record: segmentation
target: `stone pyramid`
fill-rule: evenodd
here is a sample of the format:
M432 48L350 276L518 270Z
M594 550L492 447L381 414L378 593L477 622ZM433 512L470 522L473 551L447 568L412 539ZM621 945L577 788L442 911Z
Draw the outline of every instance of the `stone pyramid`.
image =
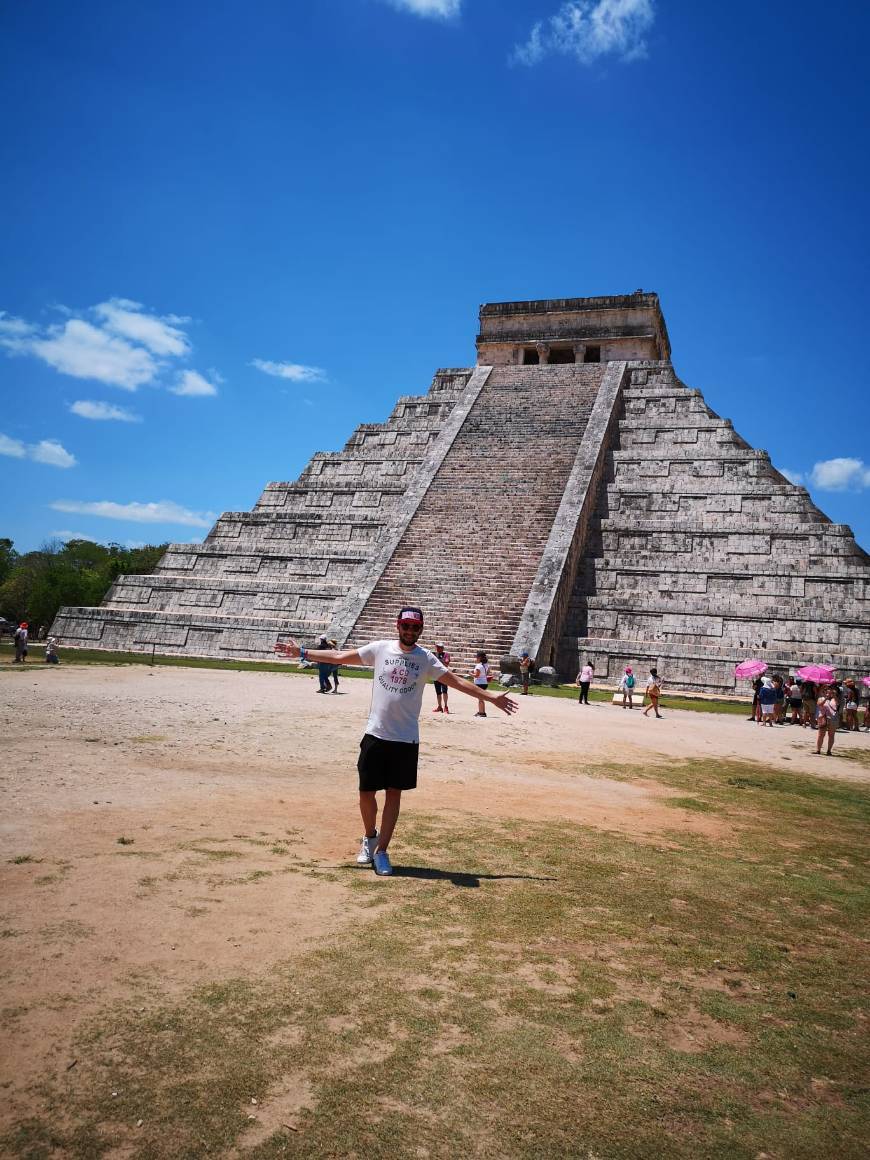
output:
M466 671L480 647L497 663L525 649L572 680L584 658L594 659L599 680L615 679L626 663L657 665L670 687L731 692L735 662L758 653L783 670L811 661L834 662L841 672L870 672L870 560L846 526L831 523L802 488L791 484L674 374L665 322L656 294L489 304L481 307L476 368L437 371L427 395L401 397L386 423L359 426L341 452L315 454L296 482L269 483L252 511L224 513L202 544L171 545L153 575L119 577L100 608L62 608L52 629L66 646L269 659L276 640L294 635L309 643L321 633L348 645L391 634L400 604L420 604L427 614L426 641L446 640L458 672Z

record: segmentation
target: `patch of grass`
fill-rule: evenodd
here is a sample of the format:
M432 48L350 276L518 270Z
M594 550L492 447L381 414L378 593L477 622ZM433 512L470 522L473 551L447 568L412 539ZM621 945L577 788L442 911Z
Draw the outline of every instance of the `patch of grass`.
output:
M675 797L664 799L664 805L672 807L697 812L715 812L715 807L708 803L693 797Z
M233 850L204 848L196 844L186 844L182 848L192 853L201 855L215 861L225 861L240 858L245 856L243 852L237 850Z
M28 854L15 856L7 861L11 864L17 865L28 864L40 864L44 859L36 858Z
M93 649L64 648L63 659L66 664L127 665L151 665L247 672L276 672L291 676L313 677L316 673L314 668L301 669L291 662L226 660L213 658L154 654ZM661 699L662 709L684 709L692 711L739 714L745 713L751 698L714 700L666 694ZM568 684L552 688L541 685L533 685L533 695L577 699L578 687ZM371 670L341 666L339 671L340 679L371 679ZM596 702L611 702L613 689L592 688L590 692L590 700ZM159 735L143 735L130 740L135 741L155 741L165 739ZM634 700L639 703L639 692ZM511 692L517 692L516 687L512 687Z
M676 833L660 846L572 824L417 815L403 816L392 881L349 871L335 876L378 908L366 924L270 971L195 987L177 999L152 998L107 1007L82 1028L76 1043L77 1075L51 1095L64 1112L63 1130L28 1121L12 1129L1 1145L14 1156L47 1145L79 1157L115 1147L143 1160L244 1151L257 1160L279 1157L410 1156L588 1157L747 1160L760 1154L818 1160L864 1156L870 1126L865 970L870 877L865 854L870 795L864 786L785 775L747 762L669 763L650 772L692 801L717 809L732 825L728 842ZM312 1097L286 1115L294 1130L280 1128L250 1147L251 1115L296 1088Z
M121 836L116 840L117 844L125 846L134 844L135 839L125 837Z

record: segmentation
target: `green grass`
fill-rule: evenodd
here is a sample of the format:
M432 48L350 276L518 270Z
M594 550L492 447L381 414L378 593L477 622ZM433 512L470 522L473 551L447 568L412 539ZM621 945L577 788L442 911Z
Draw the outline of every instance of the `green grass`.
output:
M375 905L374 918L300 957L242 977L204 982L175 1000L134 998L97 1010L77 1034L75 1078L45 1083L42 1116L17 1124L0 1144L11 1157L97 1157L116 1147L135 1159L231 1154L238 1147L251 1157L331 1157L686 1158L821 1160L865 1156L870 1127L866 973L870 792L854 782L821 781L744 762L690 761L645 770L682 796L681 806L721 818L724 836L714 842L677 828L651 842L576 825L412 814L403 815L391 882L347 865L332 874L358 902ZM255 1121L282 1092L287 1103L263 1139L249 1147Z
M253 672L280 672L286 675L311 677L317 673L314 668L300 669L293 662L226 660L211 658L186 657L145 653L87 649L63 649L61 663L91 665L148 665ZM685 709L693 711L740 714L746 712L750 700L713 700L683 696L669 696L666 692L661 699L661 709ZM579 691L575 685L562 685L555 688L533 685L532 692L534 696L576 699ZM371 671L363 669L340 667L340 679L371 679ZM590 689L590 701L610 703L613 694L612 690L594 689ZM642 702L639 690L634 697L636 706ZM32 671L22 666L19 671Z

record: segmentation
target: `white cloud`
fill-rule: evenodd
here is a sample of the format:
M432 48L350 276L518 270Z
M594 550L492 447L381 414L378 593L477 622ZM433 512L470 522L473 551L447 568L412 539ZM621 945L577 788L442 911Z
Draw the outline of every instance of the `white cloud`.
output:
M75 457L70 453L56 440L42 440L30 448L30 458L37 462L61 468L70 468L77 464Z
M182 396L215 396L218 392L216 386L196 371L186 370L180 375L176 386L170 388L172 393Z
M171 360L186 359L192 351L192 345L183 327L191 321L188 317L172 314L161 316L148 312L141 304L126 298L113 297L75 316L67 307L55 307L67 320L48 327L38 326L0 311L0 345L11 355L28 354L40 359L59 372L76 378L91 379L132 391L146 384L167 385L166 375L171 372ZM216 371L210 371L208 380L195 371L176 372L175 385L169 389L177 395L215 395L221 378ZM88 418L122 418L118 415L92 415Z
M111 501L86 502L82 501L59 500L48 505L54 510L69 513L95 516L103 518L144 523L165 523L199 527L210 527L216 519L216 514L211 512L195 512L181 506L172 501L119 503Z
M386 0L391 6L401 11L406 11L419 16L445 20L457 17L460 12L462 0Z
M814 466L809 477L812 485L820 490L835 491L844 491L848 490L859 491L870 487L870 467L860 459L845 457L840 457L818 462Z
M804 477L803 473L790 470L791 469L781 468L779 473L782 475L791 483L795 485L803 485L804 481Z
M655 16L653 0L567 0L554 15L535 24L525 44L517 45L511 58L513 62L530 66L538 64L546 55L555 54L574 56L581 64L590 64L604 56L614 56L627 62L647 56L646 34L652 26Z
M114 405L99 401L78 400L69 405L69 409L72 413L80 417L91 420L135 422L141 422L141 417Z
M71 319L61 327L54 327L49 330L48 337L29 340L29 351L62 373L79 378L93 379L134 392L142 384L152 381L159 366L146 349L132 345L123 338L113 336L83 320Z
M323 382L327 381L326 373L322 368L286 362L282 363L256 358L249 364L269 375L298 382Z
M94 311L101 320L106 330L140 344L156 355L178 357L185 355L190 351L190 342L186 334L171 323L176 322L187 322L191 320L172 315L163 318L143 312L141 304L122 298L115 298L94 307Z
M80 532L65 529L61 530L55 530L50 533L50 537L62 540L66 542L72 540L86 540L94 542L92 538L84 533Z
M27 455L27 450L25 444L19 440L11 438L3 434L0 434L0 455L18 458L25 458Z
M19 440L0 434L0 455L23 459L26 458L47 465L63 468L69 468L77 465L77 460L58 441L50 439L41 441L35 444L26 444Z
M28 339L34 332L35 328L25 321L9 315L5 312L0 311L0 345L13 353L18 353L26 348Z

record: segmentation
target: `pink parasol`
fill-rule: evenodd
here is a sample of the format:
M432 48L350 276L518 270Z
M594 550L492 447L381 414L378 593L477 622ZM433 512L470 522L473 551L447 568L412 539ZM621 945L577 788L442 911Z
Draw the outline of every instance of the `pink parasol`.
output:
M870 675L861 678L862 683L867 686L870 686Z
M736 666L734 672L735 677L752 679L762 674L767 671L768 667L767 663L757 658L745 660Z
M797 675L804 680L816 682L833 681L835 669L831 666L816 664L809 664L797 670Z

